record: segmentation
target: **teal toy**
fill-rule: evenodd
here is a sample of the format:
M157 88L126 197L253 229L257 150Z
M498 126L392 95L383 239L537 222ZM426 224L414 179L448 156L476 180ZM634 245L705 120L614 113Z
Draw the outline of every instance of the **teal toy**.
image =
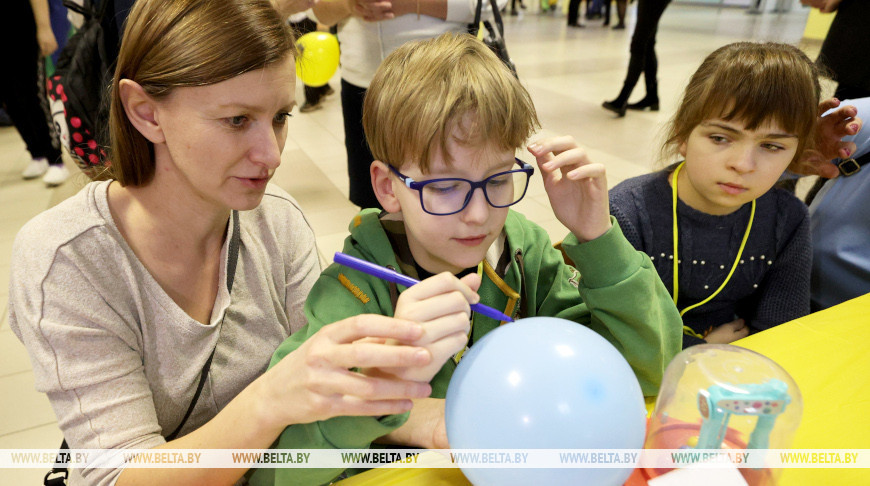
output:
M696 449L719 449L723 441L732 415L750 415L759 417L747 445L747 449L768 449L770 434L777 418L791 401L787 384L777 379L771 379L764 383L732 386L717 384L698 391L698 407L703 419Z

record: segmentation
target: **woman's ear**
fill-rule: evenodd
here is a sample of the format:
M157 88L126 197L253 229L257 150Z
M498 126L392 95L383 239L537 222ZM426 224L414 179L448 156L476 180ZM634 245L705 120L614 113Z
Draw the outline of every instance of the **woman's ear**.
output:
M401 211L401 205L393 189L393 180L390 169L386 164L378 160L374 160L370 167L371 183L375 194L379 202L384 209L392 214Z
M681 142L678 148L678 150L680 154L683 158L685 158L687 153L687 142L683 141L684 142Z
M156 112L157 108L155 100L145 92L141 85L129 79L122 79L119 84L120 98L127 116L131 123L146 139L155 144L165 142L165 137L162 128L157 120Z

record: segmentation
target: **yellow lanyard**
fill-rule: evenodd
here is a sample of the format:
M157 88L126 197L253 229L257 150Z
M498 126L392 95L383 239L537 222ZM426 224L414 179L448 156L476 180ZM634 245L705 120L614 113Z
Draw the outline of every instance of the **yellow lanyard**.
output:
M468 349L467 343L464 348L454 355L453 359L456 364L458 364L464 354ZM474 314L472 313L469 332L468 333L468 338L470 341L472 334L473 330L474 318ZM483 272L483 260L478 265L477 271L478 275L482 278Z
M672 192L673 212L673 298L675 306L677 305L679 285L678 270L679 261L678 248L677 194L678 178L679 172L685 164L685 161L679 164L673 174ZM727 284L735 271L740 260L750 233L753 222L756 209L756 200L752 200L749 220L744 234L736 257L728 275L721 285L712 294L702 301L686 308L679 312L682 317L687 312L708 302L714 298ZM687 326L683 326L684 333L703 339L703 337Z

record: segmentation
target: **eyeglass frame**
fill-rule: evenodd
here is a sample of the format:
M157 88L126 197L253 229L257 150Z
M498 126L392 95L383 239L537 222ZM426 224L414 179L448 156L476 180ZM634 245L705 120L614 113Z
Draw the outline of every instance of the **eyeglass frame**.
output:
M478 188L482 190L486 201L491 207L498 208L502 208L509 207L521 201L524 197L528 189L529 183L534 172L534 167L518 158L514 157L516 164L520 166L520 169L514 169L497 173L490 176L480 181L473 181L461 178L441 178L422 181L417 181L410 177L400 172L396 168L389 164L387 164L390 169L404 184L407 188L418 191L421 207L427 214L438 216L445 216L460 213L469 205L474 193ZM435 213L427 210L423 201L423 188L430 183L443 182L446 181L461 181L469 183L471 187L465 197L464 203L461 208L456 211L448 213ZM509 204L499 206L492 203L489 198L486 188L486 182L495 177L510 173L516 173L522 172L527 174L526 184L519 198L515 201Z

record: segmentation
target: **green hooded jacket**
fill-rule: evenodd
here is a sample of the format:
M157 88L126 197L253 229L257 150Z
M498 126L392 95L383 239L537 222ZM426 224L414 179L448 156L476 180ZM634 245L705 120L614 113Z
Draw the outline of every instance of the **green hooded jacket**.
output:
M514 211L509 211L502 234L487 252L479 292L480 302L514 317L552 316L570 320L586 326L603 336L621 352L633 369L646 396L657 394L666 366L682 347L682 322L670 296L647 255L634 249L623 235L616 221L612 218L613 227L599 238L582 244L570 233L561 244L564 254L553 246L545 230ZM281 344L274 354L270 368L324 326L352 316L366 313L392 316L396 300L403 287L333 263L321 274L304 305L308 324ZM373 440L389 433L405 423L408 413L383 417L337 417L324 421L288 426L273 447L282 449L368 448ZM350 226L350 236L345 240L343 252L418 278L408 246L402 221L394 215L381 215L377 209L367 209L356 216ZM335 469L260 469L253 475L251 484L327 484L343 471ZM457 362L449 358L431 382L433 398L444 398ZM472 317L471 344L500 325L499 321L475 313ZM565 263L565 255L576 264L576 269Z

